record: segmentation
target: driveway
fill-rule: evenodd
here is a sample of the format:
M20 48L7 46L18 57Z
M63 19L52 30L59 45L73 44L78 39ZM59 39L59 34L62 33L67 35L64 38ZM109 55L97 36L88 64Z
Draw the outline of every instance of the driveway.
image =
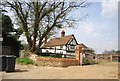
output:
M1 78L6 79L118 79L118 63L116 62L112 62L108 63L102 63L93 65L79 66L71 66L66 68L58 67L50 67L38 66L28 65L24 65L16 64L16 72L7 73L5 72L0 72L2 74Z

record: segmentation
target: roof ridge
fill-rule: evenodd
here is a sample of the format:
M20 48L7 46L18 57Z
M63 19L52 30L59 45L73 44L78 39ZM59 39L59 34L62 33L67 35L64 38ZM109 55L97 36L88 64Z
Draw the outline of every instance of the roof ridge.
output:
M53 38L51 39L63 38L68 36L72 36L74 34L69 34L71 35L67 35L63 37L59 37Z

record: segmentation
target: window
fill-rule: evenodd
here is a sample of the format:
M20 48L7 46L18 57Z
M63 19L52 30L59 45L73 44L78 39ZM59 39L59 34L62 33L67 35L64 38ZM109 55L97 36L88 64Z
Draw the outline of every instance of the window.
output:
M70 46L70 49L75 49L75 46Z
M63 54L63 52L60 52L60 54Z
M61 48L63 48L62 44L60 47Z
M52 49L52 47L49 48Z

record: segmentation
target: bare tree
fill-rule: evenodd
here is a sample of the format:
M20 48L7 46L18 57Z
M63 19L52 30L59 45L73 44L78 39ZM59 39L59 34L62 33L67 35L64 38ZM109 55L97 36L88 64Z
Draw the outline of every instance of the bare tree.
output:
M7 6L9 7L13 10L16 15L17 20L16 21L20 24L18 24L20 29L22 29L26 37L28 43L29 49L32 52L38 52L40 47L41 47L45 40L45 37L48 36L55 31L60 28L69 27L74 27L74 25L77 21L76 19L72 19L67 16L70 14L71 10L72 11L79 8L79 7L83 7L83 8L89 5L90 4L85 1L81 2L57 2L53 1L49 2L21 2L17 1L19 2L7 2Z

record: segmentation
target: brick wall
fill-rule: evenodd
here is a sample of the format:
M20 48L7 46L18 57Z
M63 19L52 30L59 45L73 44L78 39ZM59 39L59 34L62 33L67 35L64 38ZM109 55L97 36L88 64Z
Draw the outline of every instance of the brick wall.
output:
M82 56L81 55L82 51L82 47L79 45L77 45L76 48L76 53L75 51L76 55L76 60L78 61L78 65L82 65Z
M78 61L76 59L62 58L53 58L41 57L37 57L36 65L37 64L39 66L46 66L59 67L64 67L73 66L77 66L78 65Z

